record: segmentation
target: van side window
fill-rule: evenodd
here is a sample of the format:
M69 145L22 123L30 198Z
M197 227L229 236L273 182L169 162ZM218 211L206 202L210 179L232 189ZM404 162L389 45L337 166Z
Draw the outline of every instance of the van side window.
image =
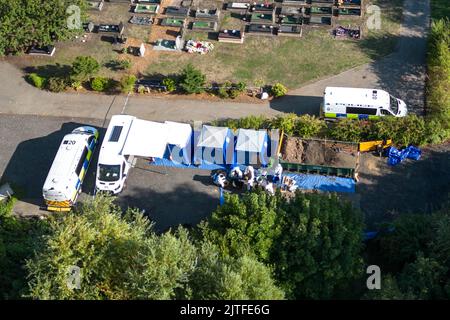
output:
M347 107L346 109L346 113L349 114L357 114L372 115L376 115L377 109L373 108L369 108L351 107Z
M384 109L381 109L381 114L384 115L390 115L392 114L388 111Z
M79 176L88 152L88 148L86 146L83 150L83 152L80 159L75 172L76 172L77 176Z

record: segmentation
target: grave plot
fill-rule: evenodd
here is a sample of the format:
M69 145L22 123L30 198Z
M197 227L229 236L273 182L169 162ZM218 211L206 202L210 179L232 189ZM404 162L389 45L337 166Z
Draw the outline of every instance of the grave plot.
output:
M300 37L302 36L302 26L300 25L280 25L278 28L278 30L277 35L281 36Z
M185 23L186 19L180 18L169 17L161 19L160 25L162 26L179 27L183 27Z
M197 9L195 12L195 17L196 19L200 19L209 20L218 21L220 16L220 10L216 9Z
M242 44L244 41L244 32L241 32L241 30L225 30L227 29L219 31L218 40L219 42L236 43Z
M134 11L135 13L152 14L157 14L159 11L160 6L157 4L138 4L134 7Z
M244 15L250 8L250 3L242 2L228 2L226 5L226 10L237 14Z
M298 6L305 5L308 3L307 0L282 0L282 4L285 5L294 5Z
M249 18L249 21L253 24L271 24L275 23L274 15L270 13L261 13L257 12L259 13L252 13Z
M345 16L346 18L351 17L360 17L362 14L362 10L359 8L339 8L335 10L335 15L340 16Z
M324 26L328 26L332 25L332 17L330 16L324 16L314 15L316 16L306 17L305 16L304 22L309 25Z
M251 35L255 35L272 36L276 34L277 27L273 25L255 24L250 23L247 27L247 34Z
M301 25L303 22L303 17L300 15L290 15L282 16L280 15L278 20L279 24L284 25Z
M165 11L165 15L169 16L180 17L186 17L189 15L190 9L191 8L186 7L182 7L168 6Z
M195 31L216 31L218 26L217 22L213 21L193 21L191 24L191 29Z
M306 9L306 14L313 15L329 15L331 16L333 12L332 7L325 6L317 7L313 6L311 7Z
M153 22L153 18L151 17L149 17L135 16L134 15L130 18L129 23L137 25L148 26L152 24Z

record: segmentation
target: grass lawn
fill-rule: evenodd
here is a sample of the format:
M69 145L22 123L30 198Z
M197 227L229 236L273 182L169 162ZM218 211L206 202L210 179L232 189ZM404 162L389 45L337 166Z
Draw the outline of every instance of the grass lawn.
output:
M298 39L294 38L253 36L246 35L244 44L218 43L210 33L187 30L185 39L206 40L213 42L215 47L213 51L205 55L182 53L148 52L148 58L144 59L137 58L132 63L139 63L139 71L143 76L176 74L190 62L207 74L207 80L212 82L237 81L244 81L250 86L280 82L292 89L319 78L333 75L378 58L393 51L396 41L402 15L401 10L402 0L373 0L382 10L382 30L366 32L363 41L336 41L330 35L330 29L321 29L305 28L303 37ZM81 55L91 55L103 65L120 57L113 49L110 43L100 40L100 35L90 34L88 42L82 43L78 40L57 44L57 51L54 57L50 58L25 56L17 59L19 67L40 67L50 74L54 65L70 65L75 57ZM129 11L129 4L107 4L101 12L91 13L94 23L117 23L124 21L126 37L137 39L136 44L149 41L150 26L132 26L126 22L133 15ZM223 12L223 17L219 23L220 29L241 29L243 25L241 20L227 12ZM116 71L105 66L100 71L101 76L119 78L125 71ZM355 20L342 20L338 23L344 26L355 24Z

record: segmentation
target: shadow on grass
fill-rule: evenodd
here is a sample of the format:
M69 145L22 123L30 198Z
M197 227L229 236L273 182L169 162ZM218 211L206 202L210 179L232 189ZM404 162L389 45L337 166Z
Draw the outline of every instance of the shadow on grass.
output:
M24 68L23 71L28 74L33 73L35 73L40 76L45 78L54 77L63 78L69 76L71 69L72 69L70 65L64 65L57 63L52 65L52 64L40 66L29 66Z

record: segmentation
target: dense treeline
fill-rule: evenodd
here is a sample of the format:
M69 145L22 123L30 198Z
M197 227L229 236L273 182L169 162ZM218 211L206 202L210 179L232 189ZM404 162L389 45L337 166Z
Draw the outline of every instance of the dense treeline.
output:
M20 53L32 45L48 45L53 43L57 40L64 40L74 33L80 31L68 28L68 20L75 11L66 12L70 5L74 5L78 6L81 20L87 6L86 0L0 0L0 55L13 54Z

